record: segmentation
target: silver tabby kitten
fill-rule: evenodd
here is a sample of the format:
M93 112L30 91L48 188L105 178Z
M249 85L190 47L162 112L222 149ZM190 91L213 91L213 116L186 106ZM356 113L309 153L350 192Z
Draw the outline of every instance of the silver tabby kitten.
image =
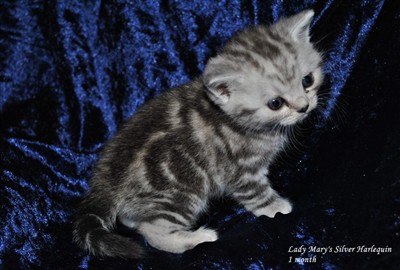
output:
M192 228L201 212L206 211L209 198L224 195L231 196L256 216L265 215L272 218L278 212L286 214L292 211L291 203L273 189L267 177L269 166L288 140L284 129L303 120L317 106L317 90L322 82L322 58L309 41L309 28L314 12L308 10L291 17L282 19L274 25L249 28L233 37L218 55L208 61L204 74L190 83L165 92L142 107L124 126L105 148L90 181L90 190L83 202L75 224L74 239L83 248L96 255L140 258L144 252L139 244L112 231L118 219L125 226L136 229L154 248L175 253L181 253L203 242L217 241L217 233L213 229L202 227L193 232Z

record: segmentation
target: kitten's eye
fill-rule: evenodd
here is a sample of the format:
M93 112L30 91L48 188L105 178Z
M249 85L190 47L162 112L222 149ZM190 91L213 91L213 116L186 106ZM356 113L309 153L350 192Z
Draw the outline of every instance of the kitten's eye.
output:
M283 105L285 101L284 99L280 97L275 97L277 98L271 99L272 100L268 101L267 106L272 110L279 110Z
M303 76L302 82L302 86L303 84L304 89L306 89L312 86L314 82L314 78L312 73L309 73L309 74L304 77Z

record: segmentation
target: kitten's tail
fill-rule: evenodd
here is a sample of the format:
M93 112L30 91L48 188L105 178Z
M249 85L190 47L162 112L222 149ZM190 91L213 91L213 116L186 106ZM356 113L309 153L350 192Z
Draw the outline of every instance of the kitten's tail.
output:
M117 234L112 231L113 223L100 217L101 215L94 213L87 212L85 213L81 213L76 220L73 233L75 242L82 248L86 250L93 255L113 257L117 257L139 259L144 257L144 251L140 244L135 242L127 237Z

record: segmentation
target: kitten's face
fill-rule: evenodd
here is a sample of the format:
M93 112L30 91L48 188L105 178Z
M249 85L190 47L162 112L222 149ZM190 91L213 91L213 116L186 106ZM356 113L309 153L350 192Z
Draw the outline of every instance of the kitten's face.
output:
M253 129L261 129L275 125L292 125L304 119L317 105L317 90L323 80L321 55L315 50L309 40L308 28L313 15L313 11L305 11L294 16L282 20L268 28L260 27L246 30L235 37L227 45L220 55L209 61L204 75L204 79L210 98L217 104L229 115L243 126Z

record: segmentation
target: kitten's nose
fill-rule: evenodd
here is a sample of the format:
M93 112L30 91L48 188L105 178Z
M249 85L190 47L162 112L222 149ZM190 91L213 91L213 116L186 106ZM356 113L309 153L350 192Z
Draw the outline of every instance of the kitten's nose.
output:
M309 104L306 105L299 110L297 111L300 113L304 113L308 110L309 106Z

